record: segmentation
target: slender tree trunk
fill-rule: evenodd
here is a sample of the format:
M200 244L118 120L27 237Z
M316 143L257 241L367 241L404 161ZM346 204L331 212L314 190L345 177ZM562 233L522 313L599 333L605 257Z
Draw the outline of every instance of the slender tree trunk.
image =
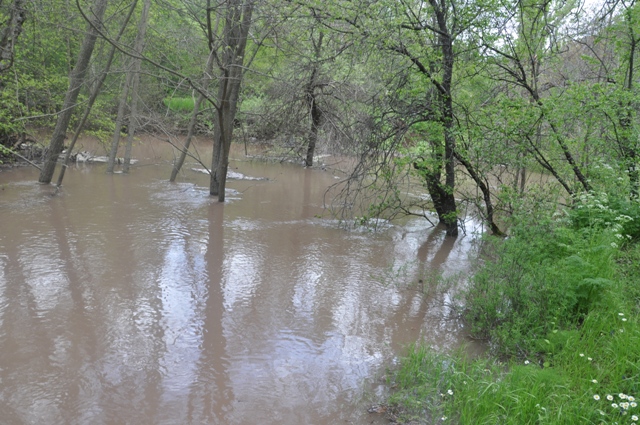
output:
M230 0L227 6L224 29L224 39L222 56L221 77L219 84L218 99L218 107L216 112L210 186L210 194L218 197L219 202L224 202L229 155L238 98L243 75L244 54L253 10L253 0Z
M187 157L191 142L195 133L196 123L197 125L197 119L201 104L204 100L204 95L199 94L195 101L193 110L190 119L188 126L188 132L183 146L180 151L180 155L174 163L169 181L174 182Z
M14 46L19 36L22 31L22 27L26 19L25 0L13 0L12 4L9 10L9 16L6 20L7 24L3 24L4 28L0 29L0 73L1 73L7 70L13 65L14 55Z
M140 78L141 62L141 58L133 58L134 63L132 69L133 75L133 79L131 95L131 103L128 127L128 134L124 157L123 172L128 174L130 166L132 146L138 122L139 86ZM138 27L138 32L134 44L134 50L137 56L141 56L144 48L144 43L148 21L150 5L150 0L145 0Z
M93 10L92 18L93 24L89 23L86 30L86 34L78 55L76 63L69 77L69 87L66 94L62 110L59 115L48 149L46 150L43 167L39 178L39 182L49 184L53 177L58 156L62 150L67 129L74 109L76 105L76 101L81 88L84 81L89 62L92 55L98 33L94 27L99 27L106 9L108 0L96 0Z
M195 130L199 111L202 103L205 99L203 94L199 93L194 105L194 108L192 112L188 126L188 131L186 139L180 155L176 162L174 164L170 178L170 182L174 182L186 159ZM203 76L204 80L203 89L206 90L209 85L210 77L213 67L213 55L210 55L206 65L205 71Z
M482 193L486 211L486 220L493 234L497 236L503 236L504 234L499 228L495 222L494 217L494 210L489 187L486 183L476 171L475 167L466 158L456 151L455 156L464 166L476 184L480 189Z
M93 88L85 110L84 114L76 128L73 138L69 146L57 179L57 187L61 186L70 157L76 142L91 112L92 107L100 92L102 86L107 76L114 57L115 55L116 47L112 45L108 55L104 70ZM118 34L115 41L118 42L123 34L136 6L137 1L134 1L131 6L129 12L124 21Z
M131 97L131 103L129 111L129 117L127 127L127 138L125 146L125 151L123 161L123 173L128 173L130 168L131 157L133 141L137 129L138 111L138 92L140 76L139 72L134 71L132 78ZM139 60L135 59L138 69L140 64Z
M120 96L118 109L116 119L114 133L112 139L108 160L107 173L113 173L114 171L119 144L124 117L125 115L129 90L133 73L128 72L126 76L123 88Z
M619 123L621 127L621 138L620 142L622 155L628 173L630 185L630 198L637 199L640 194L640 172L638 169L638 161L637 142L633 139L637 139L637 135L634 138L632 108L634 107L626 100L619 119ZM634 75L635 49L637 48L638 40L635 36L635 28L630 24L628 29L630 41L627 70L626 72L625 91L630 93L633 91L634 79ZM631 18L627 16L626 18L631 23ZM626 13L631 13L627 9Z

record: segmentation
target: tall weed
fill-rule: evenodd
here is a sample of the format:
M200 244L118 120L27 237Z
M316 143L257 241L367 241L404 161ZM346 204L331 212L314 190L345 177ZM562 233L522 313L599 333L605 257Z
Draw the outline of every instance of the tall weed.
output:
M521 225L513 230L513 236L504 241L494 241L490 246L492 261L488 261L474 277L465 298L466 308L465 318L472 326L472 332L478 337L490 339L495 354L503 356L532 357L539 349L540 340L546 339L552 329L575 329L594 306L606 301L608 291L612 284L613 265L612 258L616 248L610 244L614 238L610 232L600 229L588 228L575 230L559 222L550 220L534 226Z
M579 225L570 220L538 222L536 226L518 226L507 241L490 243L486 255L488 259L473 281L467 295L467 315L477 334L491 338L493 351L501 356L470 360L461 352L449 354L437 353L422 346L411 347L392 381L397 389L390 401L390 409L399 423L430 424L547 424L560 425L587 424L638 424L640 415L637 398L640 392L640 244L617 245L619 226L602 224Z

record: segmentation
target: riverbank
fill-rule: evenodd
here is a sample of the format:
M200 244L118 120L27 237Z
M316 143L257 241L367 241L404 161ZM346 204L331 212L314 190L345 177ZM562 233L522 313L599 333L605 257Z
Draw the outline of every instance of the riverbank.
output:
M471 360L461 351L445 354L435 352L420 344L413 346L391 378L395 391L389 400L389 410L397 423L434 424L635 424L640 414L636 399L640 396L640 258L638 202L616 202L601 196L582 199L568 212L553 216L546 214L521 217L507 240L493 240L485 254L485 263L475 275L465 294L465 317L476 337L487 338L491 347L489 357Z

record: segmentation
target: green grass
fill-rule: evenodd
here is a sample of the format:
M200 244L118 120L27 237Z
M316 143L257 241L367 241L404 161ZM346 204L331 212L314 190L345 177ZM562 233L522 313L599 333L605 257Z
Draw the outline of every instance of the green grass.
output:
M528 360L502 363L494 359L467 360L462 353L438 354L422 346L413 347L396 372L393 384L398 387L389 401L400 414L400 423L407 423L502 424L522 425L527 424L633 424L633 415L640 415L640 409L631 402L620 398L621 394L638 398L640 394L640 330L637 313L624 322L621 315L602 312L591 313L579 332L567 340L563 349L553 358L553 363L547 367ZM623 402L630 403L626 410L621 407Z
M578 225L570 219L514 229L513 237L491 246L485 263L473 280L466 295L467 317L476 332L489 339L491 349L488 357L468 360L462 352L441 354L419 345L411 348L392 379L395 390L389 401L401 423L506 424L640 424L636 417L640 415L636 399L640 397L640 245L628 242L624 246L618 232L622 227L616 224L592 226L592 221Z
M194 98L190 97L172 97L163 99L163 104L173 112L188 113L192 112L194 108L195 102Z

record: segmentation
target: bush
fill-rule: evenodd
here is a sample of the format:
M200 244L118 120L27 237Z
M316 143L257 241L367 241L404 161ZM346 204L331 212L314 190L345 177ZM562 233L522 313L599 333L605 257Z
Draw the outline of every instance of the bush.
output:
M625 196L615 195L610 196L605 193L590 193L581 195L574 201L574 207L569 211L569 216L573 229L580 229L590 228L601 229L612 229L625 238L637 240L640 239L640 201L637 199L629 199Z
M567 330L576 329L595 306L608 302L607 295L612 285L613 267L612 257L617 248L615 233L605 228L584 227L578 229L566 226L566 222L550 220L530 227L523 223L515 228L511 237L504 241L495 241L489 244L489 250L494 260L486 261L479 272L475 275L465 296L466 302L465 318L472 326L472 331L476 336L489 339L494 353L500 356L524 358L538 357L543 363L545 354L540 348L540 342L545 341L553 330Z
M190 97L172 97L163 99L164 105L170 110L174 112L183 113L190 113L193 111L195 104L194 98Z
M389 401L388 411L392 413L397 423L437 424L510 425L533 424L568 425L579 424L637 424L640 411L637 399L640 395L640 349L640 245L628 244L625 249L612 251L617 262L611 261L611 255L599 262L593 258L594 253L581 255L583 261L576 261L575 256L587 248L606 242L606 232L593 234L565 228L559 224L546 239L538 227L523 233L534 238L530 242L535 249L518 257L516 248L524 249L528 240L521 239L523 232L494 249L494 254L503 254L487 264L493 269L499 265L503 276L508 275L506 259L516 257L524 270L519 270L520 276L527 277L527 287L535 289L534 264L540 264L540 275L554 274L549 269L570 271L580 277L606 273L608 278L588 277L583 279L606 279L606 284L586 282L598 288L588 312L581 314L581 321L562 330L560 317L545 324L532 320L533 314L519 321L513 316L501 322L501 329L512 333L516 337L531 335L525 324L549 330L547 336L536 340L530 345L535 354L545 353L546 357L509 358L503 362L490 358L467 359L462 350L449 354L438 353L423 346L410 347L409 352L391 378L395 390ZM576 304L580 302L582 288L574 289ZM543 246L551 247L553 255L539 249ZM539 306L531 305L531 309L541 314ZM496 304L498 296L488 296ZM564 278L564 284L570 283L572 278ZM555 243L556 236L564 242Z

